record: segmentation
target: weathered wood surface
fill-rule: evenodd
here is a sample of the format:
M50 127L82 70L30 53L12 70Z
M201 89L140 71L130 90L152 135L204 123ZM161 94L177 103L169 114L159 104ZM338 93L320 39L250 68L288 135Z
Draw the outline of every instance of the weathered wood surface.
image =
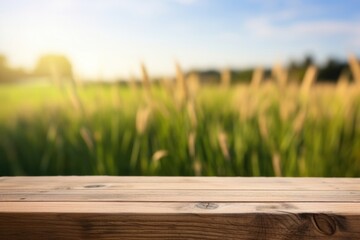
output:
M360 239L360 179L338 178L237 178L164 177L72 177L0 177L0 239Z

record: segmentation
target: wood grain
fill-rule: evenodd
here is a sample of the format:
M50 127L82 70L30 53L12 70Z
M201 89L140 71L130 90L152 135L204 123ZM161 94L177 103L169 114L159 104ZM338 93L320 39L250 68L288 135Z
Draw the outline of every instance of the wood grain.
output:
M300 201L305 202L357 202L360 198L360 191L300 191L302 190L294 191L280 191L276 190L256 191L244 190L240 191L230 190L105 190L107 189L99 190L92 189L90 190L38 190L34 191L28 190L24 191L20 190L7 190L6 193L0 194L0 201L40 201L45 202L62 201L67 202L90 201L103 202L126 201L160 202L165 201L205 201L228 202L266 202L283 201L284 199L288 202Z
M0 177L0 239L360 239L360 179L340 178L257 178L151 177L79 177Z

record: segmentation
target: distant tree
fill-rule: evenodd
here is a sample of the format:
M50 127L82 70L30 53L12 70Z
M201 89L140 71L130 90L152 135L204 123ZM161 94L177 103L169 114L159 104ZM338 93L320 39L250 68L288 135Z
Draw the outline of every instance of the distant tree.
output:
M186 75L189 76L189 75L194 73L198 75L200 82L204 84L219 84L220 82L220 72L216 70L212 69L208 70L193 70L187 73Z
M348 68L347 63L334 58L329 58L324 66L320 68L318 77L320 81L325 81L336 82L338 79L341 73L344 69Z
M219 84L220 82L220 73L219 71L214 69L209 69L211 70L207 70L200 72L200 81L205 82L203 83L214 84Z
M305 57L302 65L304 66L302 67L309 67L310 65L314 65L315 63L313 56L311 54L307 54Z
M39 58L34 73L37 75L53 77L54 76L62 78L68 78L72 77L72 67L70 62L67 57L63 56L64 55L48 54L50 55L45 55Z
M290 60L288 66L288 81L290 82L301 83L301 82L303 78L307 67L305 66L310 65L311 65L313 61L311 56L306 56L303 62L298 62L294 60Z
M308 54L304 56L303 60L298 62L294 60L290 60L288 64L288 77L290 82L301 83L304 77L306 71L308 67L312 65L316 65L314 58L311 54Z
M252 79L253 69L248 68L250 69L234 70L232 72L233 77L232 82L235 83L250 83L251 79Z

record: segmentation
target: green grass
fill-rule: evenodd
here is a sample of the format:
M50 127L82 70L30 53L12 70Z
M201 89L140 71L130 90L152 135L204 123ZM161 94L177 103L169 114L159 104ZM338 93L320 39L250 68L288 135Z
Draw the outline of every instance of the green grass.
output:
M119 175L140 175L269 176L333 176L360 177L360 93L358 88L350 87L342 91L334 86L317 86L307 94L300 94L298 87L290 86L286 89L279 89L272 84L253 89L247 86L239 86L229 89L224 89L214 86L203 86L186 102L180 102L175 99L176 89L169 90L160 86L151 88L151 94L147 94L144 89L112 85L90 85L76 89L66 86L60 88L53 86L24 86L10 85L0 87L0 175L91 175L96 174Z

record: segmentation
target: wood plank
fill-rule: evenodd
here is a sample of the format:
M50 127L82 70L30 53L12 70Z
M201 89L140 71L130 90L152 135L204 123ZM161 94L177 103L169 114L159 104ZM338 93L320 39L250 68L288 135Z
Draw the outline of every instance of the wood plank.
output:
M138 201L149 202L158 201L162 202L173 201L206 201L229 202L249 202L253 201L257 202L262 201L267 202L282 201L321 202L360 202L360 191L279 191L273 190L269 191L229 190L120 190L109 190L105 189L99 190L89 190L57 190L41 191L9 190L0 194L0 201L41 201L45 202L58 201L97 201L101 202L124 201Z
M102 202L48 202L45 204L42 202L0 202L0 212L3 213L112 213L157 214L182 214L186 213L199 214L205 213L210 214L234 214L257 213L282 213L291 212L295 214L306 213L332 213L348 215L360 215L360 203L335 203L299 202L145 202L108 202L105 204Z
M306 213L296 214L290 212L277 214L261 213L255 214L251 213L245 214L138 214L61 213L0 213L0 239L51 239L128 239L132 240L149 239L273 239L360 239L360 217L353 215L321 214Z
M210 178L198 177L115 177L102 176L95 177L0 177L0 239L210 239L360 239L360 179L338 178L230 178L214 177Z
M208 178L204 177L191 177L187 178L181 177L120 177L101 177L65 177L28 177L4 178L4 180L0 185L0 190L19 189L49 190L62 189L75 189L102 188L118 190L127 189L174 189L222 189L235 190L239 189L248 190L360 190L360 179L354 179L352 182L345 178L302 178L273 178L269 181L270 178L246 178L240 177L228 178L212 177Z

